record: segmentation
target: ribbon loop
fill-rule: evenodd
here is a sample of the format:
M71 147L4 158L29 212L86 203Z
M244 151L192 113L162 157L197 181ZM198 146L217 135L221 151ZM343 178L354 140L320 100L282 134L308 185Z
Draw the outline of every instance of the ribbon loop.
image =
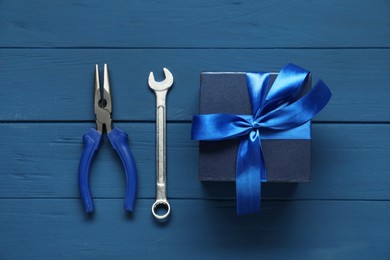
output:
M323 81L318 81L310 92L302 97L297 99L308 77L309 72L293 64L287 64L282 69L268 92L270 73L246 73L247 85L253 115L214 114L202 115L194 115L192 125L192 140L216 141L241 137L240 143L237 154L236 169L236 182L237 214L247 214L259 212L261 196L261 183L267 180L266 168L262 151L261 141L263 132L268 139L273 137L281 139L297 138L306 139L306 134L301 126L311 120L330 100L331 92Z

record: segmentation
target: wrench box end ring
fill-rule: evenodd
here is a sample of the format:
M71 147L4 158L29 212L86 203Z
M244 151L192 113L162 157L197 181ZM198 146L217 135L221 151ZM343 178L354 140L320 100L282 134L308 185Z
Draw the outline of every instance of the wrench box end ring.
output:
M152 212L153 216L157 219L162 220L168 217L170 213L170 204L165 200L156 200L152 206ZM166 212L165 214L161 215L156 212L156 210L160 205Z

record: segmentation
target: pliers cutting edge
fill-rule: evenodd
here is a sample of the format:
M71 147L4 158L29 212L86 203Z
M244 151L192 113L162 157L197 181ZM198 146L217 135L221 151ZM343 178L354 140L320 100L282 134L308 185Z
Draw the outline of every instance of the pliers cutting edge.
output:
M92 213L94 210L94 206L89 188L89 176L90 166L94 156L99 147L104 129L105 128L109 140L113 148L119 156L125 169L126 177L126 190L124 207L126 211L133 211L135 202L137 186L137 172L135 162L128 145L128 135L123 131L118 128L112 128L111 123L112 104L107 63L104 65L104 77L103 98L101 94L98 65L95 66L95 83L94 88L95 92L94 97L94 111L96 115L96 129L91 129L86 132L83 137L84 147L79 166L79 188L84 207L86 213Z

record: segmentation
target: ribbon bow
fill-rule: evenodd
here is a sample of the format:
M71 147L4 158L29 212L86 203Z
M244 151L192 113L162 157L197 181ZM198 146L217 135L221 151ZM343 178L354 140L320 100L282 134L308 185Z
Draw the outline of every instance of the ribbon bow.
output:
M298 98L304 84L308 77L309 72L293 64L287 64L282 68L269 91L270 73L246 73L247 86L253 115L216 114L194 115L192 123L192 140L215 141L234 138L241 138L236 161L236 186L237 214L247 214L259 212L261 197L261 182L266 182L267 176L262 150L261 139L270 138L291 139L296 139L301 133L300 127L312 119L328 102L331 96L331 92L323 81L319 80L309 92L302 97Z

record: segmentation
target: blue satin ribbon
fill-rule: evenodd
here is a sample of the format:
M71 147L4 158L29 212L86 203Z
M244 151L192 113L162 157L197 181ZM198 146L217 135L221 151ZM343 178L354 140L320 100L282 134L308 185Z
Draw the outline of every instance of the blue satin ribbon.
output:
M269 91L270 73L246 73L247 86L253 115L216 114L194 115L192 123L192 140L215 141L236 138L240 138L241 140L238 150L236 164L236 184L237 214L247 214L259 212L261 197L261 182L267 182L267 176L261 144L261 139L310 139L310 120L330 101L331 93L323 81L319 80L309 92L302 97L298 98L310 72L292 64L287 64L282 68Z

